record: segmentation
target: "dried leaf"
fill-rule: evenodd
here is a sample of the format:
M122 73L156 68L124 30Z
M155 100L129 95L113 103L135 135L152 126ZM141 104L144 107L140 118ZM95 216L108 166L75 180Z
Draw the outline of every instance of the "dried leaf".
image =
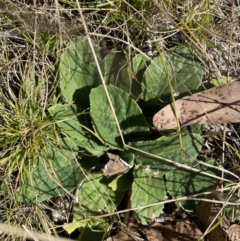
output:
M228 231L229 239L231 241L236 241L240 239L240 228L239 224L234 224L232 225L231 225Z
M174 226L174 224L165 225L158 223L156 223L150 226L150 227L146 225L140 225L141 227L141 231L147 236L147 240L152 241L194 241L198 239L202 234L200 230L198 229L194 223L187 220L183 222L177 222Z
M115 155L111 153L107 153L109 159L108 163L104 166L103 173L106 177L109 177L114 175L127 173L132 166L125 162L117 155Z
M201 222L206 230L218 214L222 207L222 204L203 201L204 202L201 202L197 209L197 214ZM229 228L229 221L225 216L222 220L221 224L217 226L209 233L207 235L209 241L226 241L227 239L227 234L223 229L223 227ZM220 187L220 183L218 183L215 188L216 191L206 196L209 199L224 201L223 196L222 198L221 192L220 192L216 190ZM220 217L218 217L214 224L218 222Z
M173 129L177 127L177 123L176 116L177 116L182 126L186 126L196 124L216 124L225 123L240 122L240 81L235 81L226 84L203 91L183 98L175 101L175 112L174 109L174 103L168 105L155 114L153 118L153 124L155 128L159 130L166 129Z

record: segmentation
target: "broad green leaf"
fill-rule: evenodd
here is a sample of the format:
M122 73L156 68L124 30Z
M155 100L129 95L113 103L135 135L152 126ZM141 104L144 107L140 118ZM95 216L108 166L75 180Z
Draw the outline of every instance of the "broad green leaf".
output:
M196 166L199 171L199 173L194 172L189 170L180 169L176 169L171 172L170 172L165 175L167 187L167 189L169 193L173 198L177 198L195 194L208 191L212 189L217 182L215 178L204 175L204 173L206 173L220 176L221 175L220 171L217 171L213 172L209 167L199 164ZM184 208L193 210L197 207L198 201L188 201L190 200L181 202L181 204ZM215 164L213 163L208 163L213 165Z
M153 169L149 166L143 166L134 170L134 180L132 188L132 193L131 200L132 208L139 207L156 203L160 201L164 201L166 194L166 189L163 177L161 172L155 169ZM151 206L146 208L140 209L135 210L136 216L139 222L143 224L147 224L147 222L153 214L160 215L163 208L163 204L159 205Z
M80 227L79 224L79 222L77 222L74 220L70 223L66 223L63 225L62 226L63 229L69 234L70 234L76 229Z
M131 85L131 78L129 68L129 66L126 55L124 52L117 50L111 50L108 54L104 59L105 66L104 77L105 80L107 85L111 84L127 92L128 93L130 93Z
M135 55L132 60L131 65L132 63L132 70L135 76L140 71L144 71L147 67L150 62L149 56L148 58L145 54L140 53L136 55Z
M135 165L134 164L134 158L135 158L133 153L130 151L125 149L124 151L119 151L119 155L122 160L131 166Z
M100 241L104 240L105 237L110 230L112 225L108 222L108 220L101 218L97 218L99 219L94 219L88 222L82 230L80 235L78 239L78 241L84 241L89 240Z
M141 53L140 53L133 57L131 64L132 64L132 71L133 77L132 86L132 90L131 92L135 100L136 99L141 95L142 89L141 84L143 79L143 75L146 69L150 62L149 58L145 55Z
M62 54L60 58L59 69L59 79L61 91L63 95L68 102L74 101L78 107L85 109L89 107L89 94L92 88L98 86L101 82L99 75L94 58L88 43L87 38L83 37L79 37L68 43L65 50ZM98 57L98 62L103 69L104 62ZM99 47L95 45L94 46L95 51L98 56L99 51Z
M99 241L103 240L103 239L110 230L112 225L111 225L107 219L100 218L96 218L84 223L84 227L81 229L81 233L79 237L78 238L79 241L81 240L85 241L86 240L90 240ZM73 220L71 223L66 223L62 226L64 230L68 232L68 234L70 234L76 229L82 226L79 222L74 219Z
M61 147L52 147L48 146L39 151L39 154L34 161L32 166L28 169L23 171L23 178L19 189L17 193L17 201L26 203L31 202L37 203L50 198L58 196L68 191L72 191L80 182L84 177L84 175L75 159L77 153L76 151L77 147L70 141L65 138L62 142Z
M131 172L128 172L128 173L121 175L115 176L114 179L107 185L114 191L122 191L122 192L126 191L130 189L133 181L133 176Z
M81 125L78 118L81 113L77 113L76 107L73 106L68 104L64 104L66 105L55 105L49 108L48 110L50 114L56 122L59 127L63 133L67 134L68 136L73 138L76 139L84 141L86 139L85 134Z
M189 90L193 90L197 89L200 85L202 80L203 74L203 67L200 61L196 58L188 47L184 46L177 46L169 51L165 54L162 54L154 58L151 63L146 70L144 74L144 78L142 84L143 94L143 98L146 102L151 99L165 99L170 97L171 90L168 83L168 79L170 81L174 94L185 93L189 92Z
M100 140L97 140L96 136L93 136L93 132L88 128L81 123L81 120L83 123L83 115L87 115L82 113L78 113L76 107L71 105L65 104L67 105L56 105L49 108L48 110L50 114L56 122L58 126L61 130L61 132L68 136L80 149L78 150L81 152L87 152L95 156L99 156L103 155L108 148L107 147L100 144Z
M205 127L206 129L206 125L194 124L196 125L191 125L186 127L186 126L181 128L181 131L184 133L190 133L188 134L194 133L198 134L202 132L204 129Z
M82 168L84 168L84 169L89 171L91 169L94 167L96 167L99 163L99 157L95 156L88 156L84 155L80 158L82 159L79 161Z
M164 200L165 194L165 184L163 179L163 175L167 175L169 173L173 173L177 169L174 163L179 163L187 165L191 167L196 165L196 162L192 162L192 158L196 158L202 145L202 137L197 134L189 134L185 135L182 135L182 143L183 149L181 153L180 147L179 136L164 136L154 141L143 141L135 143L130 143L131 146L147 153L147 155L137 151L132 151L135 155L135 160L137 164L141 165L142 168L136 172L134 170L134 177L132 201L132 206L134 207L152 204ZM142 211L136 211L141 222L144 222L154 214L159 215L164 205L161 205L147 208ZM185 171L186 179L191 175L188 171ZM171 163L164 161L165 158L173 162ZM156 157L162 158L162 160L157 159ZM170 182L175 182L172 178ZM159 188L159 191L156 189Z
M86 222L84 221L87 218L99 215L103 213L110 213L115 211L118 205L121 201L125 193L125 192L114 191L108 187L110 180L103 176L102 173L94 173L86 179L78 195L79 200L79 204L75 205L73 211L73 215L75 220L79 221L84 220L80 224L81 226L85 226Z
M85 150L92 155L98 157L102 156L105 152L109 150L109 147L105 146L99 142L99 138L98 140L95 136L89 134L88 136L86 133L86 139L84 141L77 139L77 140L75 139L73 140L78 147L80 147L81 151L83 149Z
M148 134L149 132L148 126L140 109L137 104L127 93L120 89L114 86L108 86L107 89L113 106L118 120L123 134L126 139L135 136L140 136L144 134ZM90 96L91 109L90 112L93 122L95 130L104 141L109 146L116 149L122 149L123 147L114 117L109 105L103 86L99 86L91 91Z
M192 158L196 158L202 145L202 137L197 134L192 134L190 135L182 135L182 143L183 149L181 153L180 146L179 137L178 135L172 136L164 136L154 141L142 141L134 143L130 143L131 146L145 152L149 153L151 155L141 153L136 151L132 151L135 155L136 164L149 165L151 169L158 169L162 175L176 168L174 165L163 160L165 158L174 162L185 164L193 165L196 163L192 163ZM162 160L157 158L157 157L162 158ZM156 157L151 156L155 155Z

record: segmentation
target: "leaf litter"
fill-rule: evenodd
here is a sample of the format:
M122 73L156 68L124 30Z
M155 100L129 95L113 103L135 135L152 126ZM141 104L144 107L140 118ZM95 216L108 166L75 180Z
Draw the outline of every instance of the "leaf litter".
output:
M168 105L155 114L153 118L153 124L156 129L160 130L177 128L177 119L182 126L187 126L197 124L218 124L240 122L240 98L239 94L240 90L240 81L235 81L219 86L197 93L182 98Z

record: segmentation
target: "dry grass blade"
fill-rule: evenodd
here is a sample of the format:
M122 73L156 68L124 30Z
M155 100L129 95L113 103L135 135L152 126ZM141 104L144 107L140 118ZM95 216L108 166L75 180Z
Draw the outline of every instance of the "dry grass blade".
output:
M51 235L39 233L37 232L26 231L25 229L18 227L13 227L9 225L5 224L1 223L3 224L0 224L0 231L6 234L13 236L22 237L26 239L26 238L32 240L32 239L36 240L51 241L70 241L71 239L64 238L60 237L55 237Z

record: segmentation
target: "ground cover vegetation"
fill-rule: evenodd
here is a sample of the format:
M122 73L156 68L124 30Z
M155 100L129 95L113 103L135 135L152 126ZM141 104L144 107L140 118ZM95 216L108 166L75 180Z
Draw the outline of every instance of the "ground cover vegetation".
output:
M160 1L116 0L112 1L42 0L29 1L19 0L0 0L1 75L0 92L0 226L1 240L195 240L237 240L239 215L238 209L239 189L239 116L238 82L240 66L239 51L240 32L239 21L239 2L234 0L224 1ZM201 107L201 117L197 111Z

